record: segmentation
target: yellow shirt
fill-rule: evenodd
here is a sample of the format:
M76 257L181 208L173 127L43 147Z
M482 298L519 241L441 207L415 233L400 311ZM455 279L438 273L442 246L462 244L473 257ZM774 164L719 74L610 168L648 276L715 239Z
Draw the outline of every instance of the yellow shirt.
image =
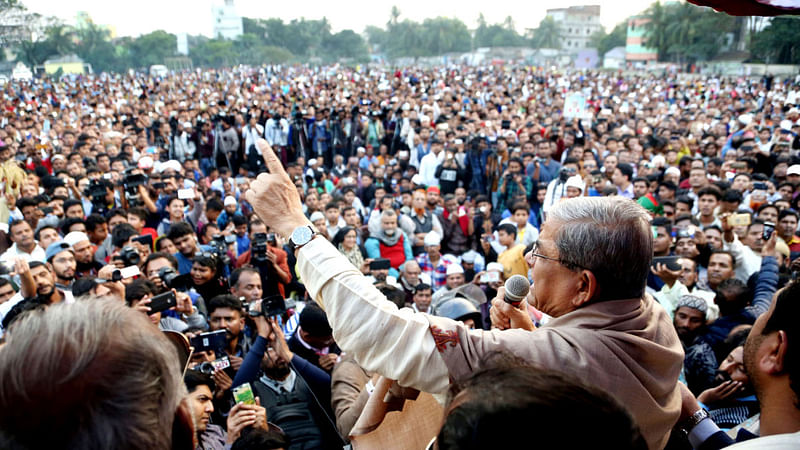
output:
M498 257L497 262L503 265L504 269L504 276L506 280L513 275L518 274L527 278L529 268L524 256L524 251L526 246L522 244L518 244L502 252Z

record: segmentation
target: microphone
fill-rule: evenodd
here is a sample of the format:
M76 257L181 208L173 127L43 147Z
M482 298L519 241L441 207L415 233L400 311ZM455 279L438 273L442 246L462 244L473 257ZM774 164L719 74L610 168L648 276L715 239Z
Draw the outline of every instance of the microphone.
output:
M527 278L518 274L512 276L505 282L504 287L505 288L504 301L509 304L515 307L518 307L522 300L526 298L530 290L530 284Z

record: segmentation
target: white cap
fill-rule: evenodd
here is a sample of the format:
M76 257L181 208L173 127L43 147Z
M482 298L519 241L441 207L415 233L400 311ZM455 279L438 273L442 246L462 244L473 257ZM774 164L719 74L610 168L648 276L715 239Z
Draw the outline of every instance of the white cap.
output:
M782 120L779 125L781 129L789 131L792 127L793 125L792 121L788 120Z
M317 159L313 158L312 158L308 160L308 166L315 166L313 165L317 164Z
M678 168L674 167L670 167L666 169L665 174L666 175L675 175L680 176L680 171Z
M486 271L496 271L502 273L504 272L504 268L501 263L494 262L490 263L486 266Z
M362 146L361 146L357 148L357 153L361 153L366 151L366 149Z
M88 235L83 232L78 231L74 231L67 234L63 239L70 247L74 247L75 244L85 241L89 241Z
M316 211L310 215L310 220L312 223L317 221L319 220L323 220L326 218L325 217L323 213L319 211Z
M424 246L436 246L440 245L441 241L441 237L434 231L430 231L432 232L427 233L424 238Z
M743 125L747 125L751 123L753 118L751 114L743 114L738 117L739 123L740 121Z
M152 169L154 164L154 159L148 156L144 156L138 159L138 168L143 170Z
M163 172L167 170L172 170L176 172L180 172L182 168L181 164L179 161L175 160L170 160L161 164L159 171L159 172Z
M475 261L479 255L475 250L470 250L466 252L461 256L461 258L462 262L471 264L475 262Z
M454 274L463 274L464 270L462 266L458 264L451 264L447 266L446 273L447 276Z
M411 182L417 185L421 185L424 184L423 181L422 177L420 174L416 174L411 178Z
M787 169L786 175L800 175L800 164L796 164L791 166Z
M192 127L192 123L187 121L183 123L183 127L187 129L191 129Z
M236 201L235 197L231 196L226 196L224 200L224 206L235 205L237 205L237 201Z
M583 192L585 188L585 184L579 175L576 175L571 177L566 181L565 186L567 188L572 187L577 188L582 192Z

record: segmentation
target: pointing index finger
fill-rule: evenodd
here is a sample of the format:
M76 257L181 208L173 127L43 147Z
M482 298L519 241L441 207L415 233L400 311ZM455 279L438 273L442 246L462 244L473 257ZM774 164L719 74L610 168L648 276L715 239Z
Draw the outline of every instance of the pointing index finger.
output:
M271 174L282 175L288 178L288 174L284 170L281 162L267 141L263 139L258 139L257 144L262 153L266 166Z

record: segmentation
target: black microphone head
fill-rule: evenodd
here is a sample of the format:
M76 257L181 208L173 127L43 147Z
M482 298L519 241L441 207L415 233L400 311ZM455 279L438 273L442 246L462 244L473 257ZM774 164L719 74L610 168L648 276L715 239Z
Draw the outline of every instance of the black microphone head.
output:
M516 303L522 301L528 294L530 290L530 284L527 278L518 274L510 277L504 284L505 290L505 299L510 303Z

